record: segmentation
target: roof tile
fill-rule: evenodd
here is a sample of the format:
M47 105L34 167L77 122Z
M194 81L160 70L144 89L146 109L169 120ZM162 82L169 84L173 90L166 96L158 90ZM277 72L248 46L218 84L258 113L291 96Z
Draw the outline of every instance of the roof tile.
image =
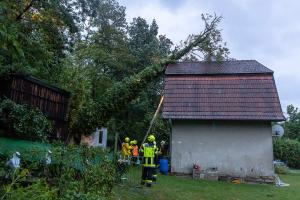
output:
M182 72L182 74L171 74L166 73L165 84L165 95L163 113L163 118L178 119L191 119L214 120L255 120L278 121L285 120L281 108L280 103L273 76L273 72L270 70L255 69L258 73L248 73L214 74L208 74L197 71L198 74L186 74ZM170 67L174 67L174 65L168 66L167 71ZM243 70L239 70L241 73Z

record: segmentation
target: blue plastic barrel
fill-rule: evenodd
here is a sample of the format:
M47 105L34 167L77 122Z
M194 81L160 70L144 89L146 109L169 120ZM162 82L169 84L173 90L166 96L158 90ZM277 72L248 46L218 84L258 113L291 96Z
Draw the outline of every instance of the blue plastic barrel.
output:
M160 159L160 172L165 175L169 174L168 173L168 160L163 158L164 159Z

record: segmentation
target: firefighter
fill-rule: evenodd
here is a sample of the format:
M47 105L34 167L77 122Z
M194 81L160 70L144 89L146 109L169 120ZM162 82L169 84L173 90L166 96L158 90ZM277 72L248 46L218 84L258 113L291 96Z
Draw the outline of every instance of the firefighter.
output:
M132 162L133 148L134 139L133 141L132 139L129 143L129 150L130 148L129 155L130 153L129 157L130 163Z
M132 161L134 165L138 163L137 162L139 155L139 149L137 144L137 140L133 140L132 151Z
M127 160L129 165L131 164L132 158L132 153L133 145L133 141L132 139L129 143L129 152L128 153L129 155Z
M146 184L147 187L151 187L151 185L154 179L153 175L155 172L156 165L155 161L155 157L157 153L157 148L155 143L155 139L154 135L149 135L147 139L149 141L141 146L141 150L140 150L143 155L143 160L142 175L142 179L141 183L142 185ZM156 181L156 176L155 179Z
M123 159L129 162L129 158L131 154L131 148L129 144L130 140L127 136L122 144L122 155Z
M134 142L134 140L130 141L129 145L130 143L130 154L132 157L132 153Z

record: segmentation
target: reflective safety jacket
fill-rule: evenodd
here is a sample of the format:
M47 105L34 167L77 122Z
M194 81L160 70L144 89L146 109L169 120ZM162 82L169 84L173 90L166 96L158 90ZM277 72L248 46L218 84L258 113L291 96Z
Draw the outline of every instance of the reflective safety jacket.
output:
M155 144L153 143L144 143L141 148L141 152L143 153L143 166L146 167L156 167L155 159L157 152L157 148Z
M138 145L133 145L132 148L133 146L132 152L133 157L134 156L138 156L139 154Z
M122 155L125 156L130 156L131 154L130 149L131 151L131 148L129 144L130 143L124 143L126 142L122 143Z

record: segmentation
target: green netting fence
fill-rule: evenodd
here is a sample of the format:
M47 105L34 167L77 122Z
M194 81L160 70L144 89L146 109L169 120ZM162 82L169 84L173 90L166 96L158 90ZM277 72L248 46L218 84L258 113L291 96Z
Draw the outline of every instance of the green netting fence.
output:
M79 147L81 146L73 147L68 147L61 145L53 145L48 143L44 143L22 140L0 137L0 158L8 160L17 150L21 155L21 161L30 162L43 162L45 161L48 150L52 150L51 160L52 158L52 164L56 164L60 162L66 162L63 164L69 165L74 168L78 170L83 170L83 163L88 162L91 164L99 164L103 159L107 159L113 161L113 153L110 153L100 148L95 148L94 147L95 151L87 151L90 149Z

